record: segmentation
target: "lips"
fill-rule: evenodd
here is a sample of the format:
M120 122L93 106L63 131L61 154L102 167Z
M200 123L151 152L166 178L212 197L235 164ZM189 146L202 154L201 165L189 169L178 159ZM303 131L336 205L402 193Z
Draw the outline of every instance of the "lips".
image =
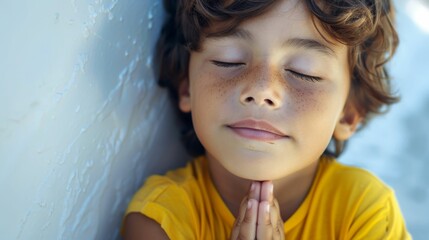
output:
M277 140L281 139L288 138L288 136L268 123L264 121L258 121L249 119L241 121L228 125L228 126L233 132L242 137L251 139L264 141L271 140Z

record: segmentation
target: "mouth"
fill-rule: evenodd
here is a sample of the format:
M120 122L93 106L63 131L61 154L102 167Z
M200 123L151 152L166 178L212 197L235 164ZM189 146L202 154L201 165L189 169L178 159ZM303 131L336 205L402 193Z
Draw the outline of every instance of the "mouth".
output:
M230 129L236 134L242 137L254 140L265 141L279 140L282 139L289 138L289 136L285 134L270 124L264 121L258 121L249 119L247 120L243 120L226 126Z

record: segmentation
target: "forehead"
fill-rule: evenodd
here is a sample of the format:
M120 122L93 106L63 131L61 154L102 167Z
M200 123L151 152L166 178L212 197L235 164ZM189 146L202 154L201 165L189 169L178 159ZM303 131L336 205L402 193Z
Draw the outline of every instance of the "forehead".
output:
M238 25L225 31L219 31L223 26L219 26L215 24L212 25L213 27L206 36L205 39L211 39L215 40L224 39L239 39L251 42L259 41L268 45L273 44L280 47L288 46L297 47L302 47L318 51L327 55L335 56L336 48L344 48L345 46L337 41L326 32L316 18L312 16L306 5L305 1L301 0L279 0L267 11L255 17L246 19Z

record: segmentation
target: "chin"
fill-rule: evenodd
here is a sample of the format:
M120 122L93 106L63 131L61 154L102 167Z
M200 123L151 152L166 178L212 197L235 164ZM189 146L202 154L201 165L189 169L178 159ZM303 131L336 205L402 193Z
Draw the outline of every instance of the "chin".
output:
M253 181L262 181L275 180L279 177L272 173L266 171L262 171L260 170L256 172L250 172L249 169L246 169L246 171L242 171L232 172L231 170L231 173L241 178Z
M263 177L265 176L251 176L249 177L241 177L241 178L252 181L271 181L275 180L275 178L265 177L267 176Z
M225 166L228 171L237 176L241 178L250 180L259 181L274 180L280 177L279 175L281 171L281 166L277 166L279 162L263 153L258 153L245 156L240 156L236 158L229 158L234 160L229 163L233 163L229 166Z
M226 171L240 178L257 181L274 180L282 177L286 174L285 167L288 168L287 163L288 159L283 158L284 153L274 149L251 149L240 146L235 146L231 144L233 146L227 146L223 145L222 148L213 149L216 154L209 154L220 163Z

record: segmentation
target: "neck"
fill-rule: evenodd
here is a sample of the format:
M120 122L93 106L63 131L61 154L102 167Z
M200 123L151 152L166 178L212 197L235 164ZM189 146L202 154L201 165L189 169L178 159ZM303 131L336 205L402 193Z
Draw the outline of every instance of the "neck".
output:
M315 162L304 168L281 179L275 180L273 181L274 189L274 196L277 200L280 206L282 219L285 221L290 218L299 207L305 199L312 185L317 169L318 161ZM240 204L250 187L252 181L238 177L232 174L220 165L218 161L208 154L207 155L209 166L209 171L214 184L221 197L233 215L237 218Z
M274 195L278 200L281 211L281 215L283 220L285 221L291 217L301 205L305 199L309 192L315 177L317 171L318 161L316 161L304 168L284 178L277 180L273 181L274 187Z

